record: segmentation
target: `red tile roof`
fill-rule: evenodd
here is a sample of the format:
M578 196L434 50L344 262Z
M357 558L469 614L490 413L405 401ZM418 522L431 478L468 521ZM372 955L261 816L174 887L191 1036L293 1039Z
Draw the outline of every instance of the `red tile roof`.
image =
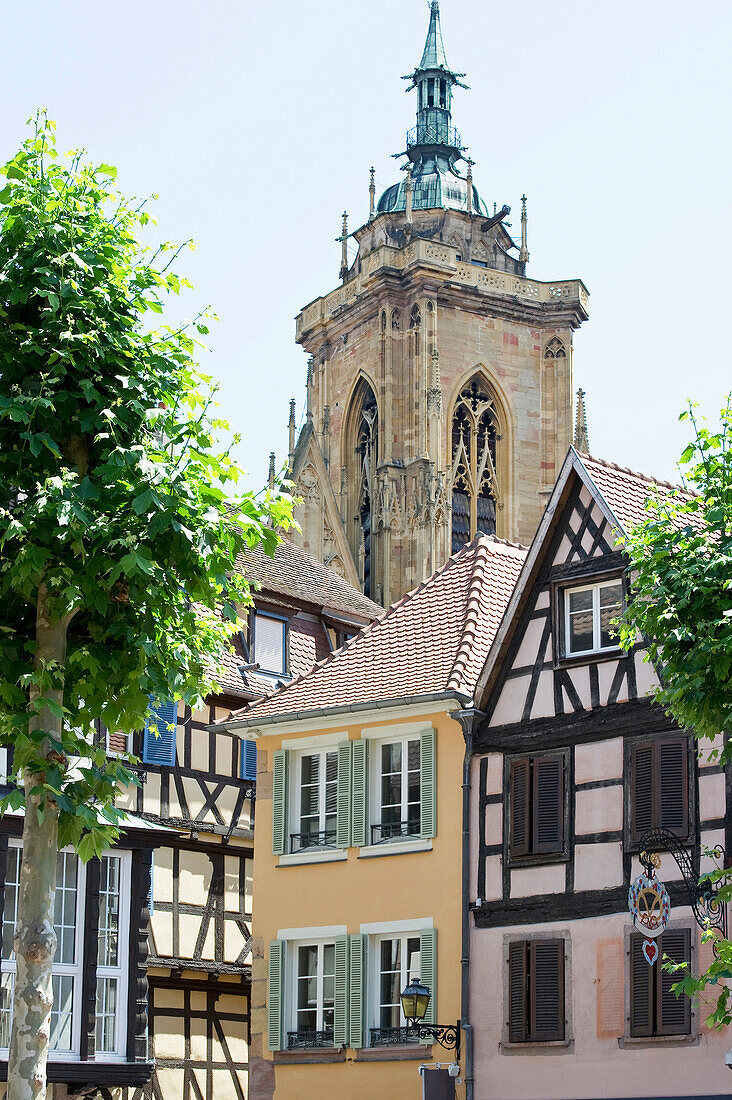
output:
M479 674L524 561L526 549L481 534L426 581L389 608L387 612L306 674L262 701L256 702L231 716L252 723L343 706L439 694L454 691L471 698Z
M662 497L677 493L684 499L691 499L692 494L688 493L683 487L655 479L620 466L585 454L579 454L578 457L625 532L648 518L644 503L655 491Z

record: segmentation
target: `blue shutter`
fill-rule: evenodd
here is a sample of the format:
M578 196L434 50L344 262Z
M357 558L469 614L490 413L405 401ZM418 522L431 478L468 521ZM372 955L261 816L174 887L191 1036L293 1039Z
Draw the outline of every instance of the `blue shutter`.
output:
M257 763L257 751L256 742L247 740L242 740L240 744L240 778L249 781L256 781Z
M152 707L154 718L147 720L144 731L142 759L144 763L162 766L174 766L176 759L176 738L177 704L176 700L164 700Z

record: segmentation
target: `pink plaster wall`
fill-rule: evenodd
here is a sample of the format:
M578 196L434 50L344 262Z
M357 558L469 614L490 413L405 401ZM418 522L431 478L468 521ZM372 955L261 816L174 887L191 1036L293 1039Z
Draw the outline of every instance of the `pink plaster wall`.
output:
M709 1032L701 1022L697 1042L651 1041L622 1048L618 1041L624 1032L626 963L623 935L628 919L624 913L610 916L566 922L556 927L571 936L568 1000L573 1040L568 1047L502 1050L504 1013L503 989L505 977L504 936L507 929L473 929L471 936L471 1019L475 1035L475 1100L576 1100L587 1098L729 1095L732 1085L732 1075L723 1060L732 1042L732 1035ZM553 930L551 926L543 925L509 929L526 935ZM689 916L689 910L678 910L677 917Z

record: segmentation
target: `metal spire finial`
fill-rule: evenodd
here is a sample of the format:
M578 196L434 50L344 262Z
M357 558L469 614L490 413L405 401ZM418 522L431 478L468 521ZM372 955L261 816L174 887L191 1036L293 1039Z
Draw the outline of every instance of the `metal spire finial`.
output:
M369 221L373 220L375 213L375 169L372 165L370 169L369 200Z
M519 256L519 262L526 264L529 260L529 254L527 246L527 199L524 193L521 199L522 204L521 221L521 246Z

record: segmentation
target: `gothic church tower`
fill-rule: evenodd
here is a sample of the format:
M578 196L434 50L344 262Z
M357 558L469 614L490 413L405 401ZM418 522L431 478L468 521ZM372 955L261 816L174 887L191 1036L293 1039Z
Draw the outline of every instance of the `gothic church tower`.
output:
M294 401L290 417L290 470L303 502L297 511L302 530L296 541L385 606L422 581L479 531L529 544L572 437L572 333L587 317L588 293L581 280L538 282L527 277L526 210L523 199L520 246L504 225L509 207L491 211L477 190L461 138L452 123L452 96L462 77L448 66L442 37L438 0L432 0L428 36L420 64L407 78L417 97L417 124L407 135L403 178L385 191L376 204L372 169L369 220L353 233L359 251L349 267L343 218L341 286L308 304L297 317L297 341L308 351L307 420L295 445Z

